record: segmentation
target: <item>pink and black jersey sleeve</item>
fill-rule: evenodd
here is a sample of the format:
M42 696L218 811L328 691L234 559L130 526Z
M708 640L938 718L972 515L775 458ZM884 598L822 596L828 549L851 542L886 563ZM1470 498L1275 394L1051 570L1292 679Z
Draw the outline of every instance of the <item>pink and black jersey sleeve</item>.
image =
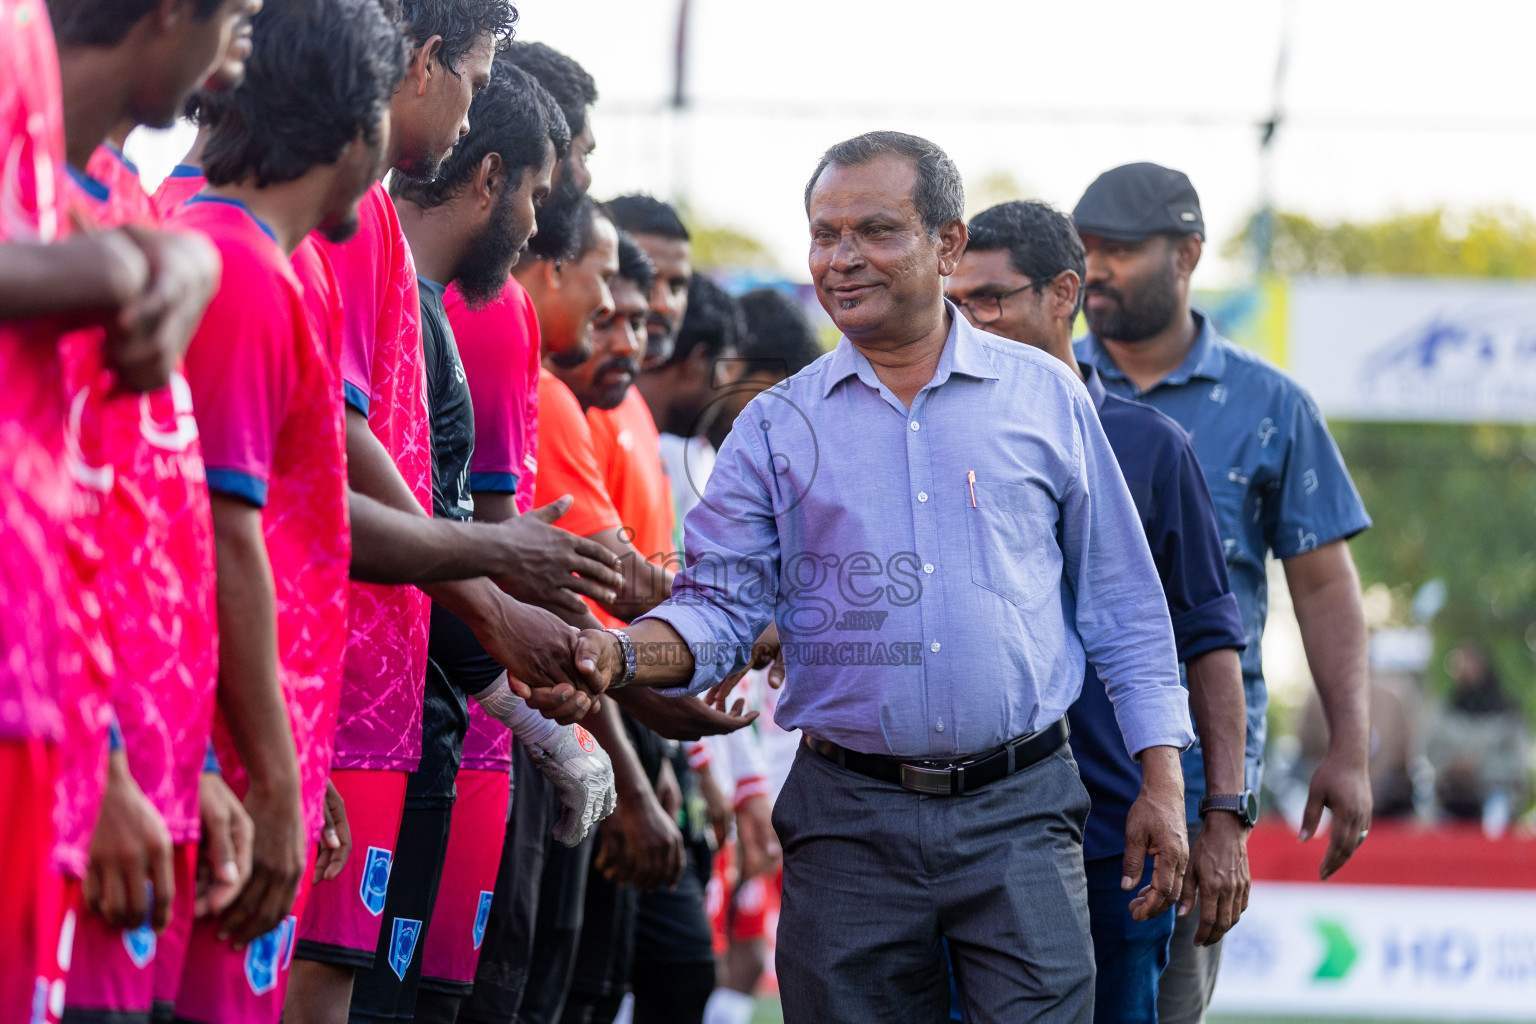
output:
M89 178L106 186L107 192L106 207L102 214L104 222L113 225L134 224L157 225L161 218L152 199L144 189L137 166L112 144L103 144L94 151L85 169Z
M374 392L375 349L383 333L392 337L399 332L401 316L397 306L403 301L415 304L414 264L392 203L381 181L373 186L360 203L358 233L344 244L325 246L347 304L343 317L340 367L344 399L349 406L368 416Z
M297 378L292 358L294 329L292 306L273 297L247 294L247 282L266 280L271 276L247 248L219 245L224 264L220 287L210 304L186 357L186 375L194 397L209 491L245 499L258 507L265 505L276 458L276 443L288 396L294 391ZM189 213L185 222L195 227L198 215ZM212 200L189 203L189 210Z
M482 309L470 310L456 288L449 288L445 304L469 384L475 415L475 446L470 465L470 486L475 491L516 494L523 490L531 441L529 394L537 392L538 321L529 295L515 279L510 279L500 296ZM533 355L533 375L530 375L530 351Z
M202 190L207 181L199 168L186 165L177 165L162 182L152 197L152 202L161 219L172 217L190 199Z

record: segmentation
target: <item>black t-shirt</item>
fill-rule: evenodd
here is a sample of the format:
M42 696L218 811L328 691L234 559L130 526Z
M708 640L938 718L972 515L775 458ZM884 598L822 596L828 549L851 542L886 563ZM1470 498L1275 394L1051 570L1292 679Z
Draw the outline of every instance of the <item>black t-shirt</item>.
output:
M429 639L429 668L423 710L422 759L408 782L408 801L417 806L452 802L467 724L467 696L482 690L501 672L462 622L445 609L433 603ZM469 484L469 466L474 444L473 410L468 385L443 300L444 288L432 280L418 278L432 446L433 516L466 521L472 519L473 507Z
M433 508L436 517L470 520L474 513L469 483L469 467L475 439L472 400L463 367L444 304L444 286L425 278L418 278L432 442Z

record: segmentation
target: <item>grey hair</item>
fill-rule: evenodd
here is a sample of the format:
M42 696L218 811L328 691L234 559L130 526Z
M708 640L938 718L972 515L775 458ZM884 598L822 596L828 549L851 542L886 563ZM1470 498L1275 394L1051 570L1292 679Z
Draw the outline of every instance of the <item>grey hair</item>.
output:
M920 137L893 131L874 131L835 144L824 153L805 187L805 205L809 214L812 190L824 170L829 166L848 167L866 164L883 155L894 154L910 159L917 170L912 199L931 237L945 224L964 218L965 196L962 178L950 157L938 145Z

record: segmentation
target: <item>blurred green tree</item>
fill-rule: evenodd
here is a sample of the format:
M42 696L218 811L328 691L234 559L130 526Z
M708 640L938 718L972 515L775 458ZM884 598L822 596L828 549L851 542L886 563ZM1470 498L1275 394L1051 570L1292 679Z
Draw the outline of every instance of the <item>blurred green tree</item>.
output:
M1383 274L1507 278L1536 278L1536 215L1514 207L1487 207L1460 214L1443 208L1401 213L1378 221L1321 223L1303 214L1282 212L1275 214L1271 254L1274 272L1282 276ZM1250 251L1254 222L1251 218L1246 227L1222 246L1223 257L1238 260Z
M706 271L739 270L777 270L777 262L768 246L757 238L737 228L716 222L699 215L686 200L677 204L678 211L691 236L692 258L696 269Z
M1376 525L1351 544L1365 586L1382 583L1392 591L1395 616L1406 620L1413 591L1433 578L1446 580L1448 601L1433 623L1437 652L1431 678L1444 686L1443 653L1463 640L1475 640L1489 651L1511 693L1536 715L1536 458L1536 425L1332 422L1331 427ZM1302 214L1280 213L1275 216L1272 257L1275 271L1284 276L1387 274L1536 279L1536 216L1515 208L1484 208L1461 214L1443 209L1401 213L1378 221L1320 223ZM1223 244L1223 255L1238 259L1248 246L1251 226Z

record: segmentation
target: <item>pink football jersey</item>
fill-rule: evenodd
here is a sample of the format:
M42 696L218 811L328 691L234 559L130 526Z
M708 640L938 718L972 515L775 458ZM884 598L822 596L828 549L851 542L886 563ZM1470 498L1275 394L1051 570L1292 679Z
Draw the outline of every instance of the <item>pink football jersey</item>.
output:
M64 556L62 525L69 511L70 491L63 459L64 398L55 327L46 321L0 322L0 472L0 526L6 541L0 548L0 722L0 740L36 737L57 740L63 732L58 707L64 622L60 621L65 586L60 574ZM64 173L63 109L57 58L44 0L0 0L0 116L0 242L20 244L55 242L67 232L57 196Z
M179 367L166 388L146 395L119 394L98 360L100 337L81 332L66 343L73 424L82 426L70 448L77 480L95 493L93 532L104 563L97 587L117 674L110 696L123 734L126 754L133 777L159 811L176 843L195 841L199 836L198 785L210 729L217 679L217 636L213 536L206 482L190 388ZM80 190L73 211L99 229L158 220L134 169L115 149L99 147L89 165L99 173L74 181Z
M326 347L334 293L309 306L304 285L269 230L239 202L199 195L184 205L173 223L208 235L223 258L222 280L186 356L187 375L195 405L210 491L259 505L275 590L279 674L298 753L304 810L315 839L323 823L323 800L332 756L346 622L346 597L350 550L343 429L336 371ZM246 776L224 726L218 721L214 738L228 782L241 793ZM311 283L328 279L316 251L295 253Z
M471 391L475 425L475 445L470 468L471 489L514 494L519 514L528 511L533 504L540 340L538 320L527 291L514 279L509 279L500 297L480 310L470 310L456 287L449 287L445 303ZM511 764L512 736L508 729L472 703L463 752L463 768L474 770L506 770Z
M347 406L363 414L427 514L431 513L431 441L414 262L391 200L381 184L376 184L362 200L358 235L343 245L321 243L335 270L342 294L341 385ZM415 770L420 757L429 602L416 587L354 583L349 586L349 623L335 761L338 769Z
M152 199L143 187L137 167L116 147L108 143L96 148L87 164L85 172L90 179L105 186L108 192L104 208L98 211L96 223L101 226L117 226L125 224L157 225L160 219Z
M166 219L172 217L193 196L202 190L207 181L199 168L187 165L177 165L162 182L152 197L152 203L159 217Z

